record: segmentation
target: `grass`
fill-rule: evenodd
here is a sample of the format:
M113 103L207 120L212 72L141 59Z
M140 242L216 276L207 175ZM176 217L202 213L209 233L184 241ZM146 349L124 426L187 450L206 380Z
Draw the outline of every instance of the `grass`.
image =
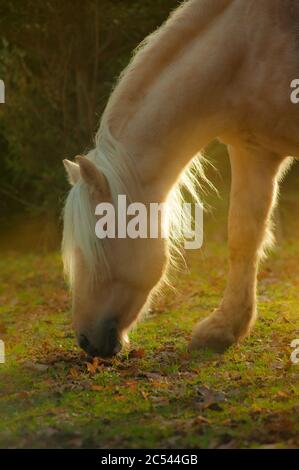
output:
M227 256L224 229L217 216L209 218L206 231L209 241L199 253L192 253L188 259L189 272L177 276L176 291L169 291L131 334L131 349L112 361L96 361L89 363L76 344L71 326L69 294L63 280L59 253L45 255L4 252L0 260L0 337L6 344L6 364L0 364L0 447L134 448L264 448L286 448L299 446L299 391L298 386L299 366L291 362L291 341L299 337L299 243L294 234L299 233L294 214L298 213L298 202L293 193L287 193L282 202L282 226L289 228L275 251L263 265L259 277L259 319L251 336L221 356L206 352L187 353L187 346L194 323L207 315L219 304L226 280ZM226 200L218 210L224 220Z
M1 381L0 390L0 447L171 447L295 447L299 445L298 398L298 365L290 363L291 341L299 336L298 323L299 316L298 273L299 244L284 246L264 266L260 274L260 314L258 323L251 337L222 356L206 352L188 353L186 347L193 325L217 306L225 281L226 250L224 244L214 242L203 255L189 257L190 272L180 276L176 294L169 292L131 335L131 352L126 352L113 361L94 361L91 365L76 346L71 328L68 293L62 279L59 254L17 256L13 253L3 256L0 263L0 314L1 336L6 342L7 363L0 366Z

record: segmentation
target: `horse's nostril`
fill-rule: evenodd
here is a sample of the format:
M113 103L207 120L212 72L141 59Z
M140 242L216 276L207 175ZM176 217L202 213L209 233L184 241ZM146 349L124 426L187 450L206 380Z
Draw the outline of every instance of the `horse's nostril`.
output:
M115 344L115 343L117 340L117 330L116 328L112 328L109 330L108 337L110 344Z
M80 348L84 349L84 350L88 349L90 343L89 342L89 341L85 335L81 334L79 337L78 341Z
M117 328L115 328L114 326L110 328L108 335L108 345L109 353L113 355L119 353L122 347L121 342L119 341Z
M89 356L94 357L99 355L98 350L94 348L88 339L84 334L80 334L78 338L78 343L79 345Z
M113 354L117 355L115 354L117 354L121 351L122 347L122 345L120 341L119 340L113 350Z
M78 344L89 356L94 357L98 356L105 358L111 357L117 354L121 351L122 347L121 341L119 339L118 332L115 323L110 321L105 324L101 329L98 338L94 335L92 343L85 334L78 334Z

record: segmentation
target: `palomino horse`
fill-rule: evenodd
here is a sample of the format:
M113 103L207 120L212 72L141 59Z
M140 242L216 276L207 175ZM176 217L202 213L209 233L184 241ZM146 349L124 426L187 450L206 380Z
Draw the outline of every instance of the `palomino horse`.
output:
M184 3L159 30L144 41L120 79L110 98L102 119L95 147L88 155L77 157L76 162L64 161L72 187L67 200L64 215L63 256L66 270L70 277L73 295L73 319L80 346L91 355L110 356L119 351L130 329L166 275L172 242L164 239L97 239L95 235L95 207L101 201L116 201L118 194L127 195L130 200L145 203L167 201L171 190L183 183L192 191L196 183L189 165L192 160L199 171L200 161L194 156L216 137L229 146L232 174L231 203L229 218L230 266L227 285L220 307L195 327L190 347L194 349L208 347L221 351L247 335L256 318L256 280L259 261L271 239L271 213L276 200L279 180L294 157L299 156L299 105L292 104L290 83L299 76L299 0L191 0Z

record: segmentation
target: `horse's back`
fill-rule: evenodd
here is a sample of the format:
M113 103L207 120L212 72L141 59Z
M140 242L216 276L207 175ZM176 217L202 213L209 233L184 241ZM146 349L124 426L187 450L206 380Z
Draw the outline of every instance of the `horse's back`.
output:
M296 41L296 45L299 51L299 0L279 0L279 4L280 14L282 21L282 25L286 28ZM299 61L299 55L298 58Z

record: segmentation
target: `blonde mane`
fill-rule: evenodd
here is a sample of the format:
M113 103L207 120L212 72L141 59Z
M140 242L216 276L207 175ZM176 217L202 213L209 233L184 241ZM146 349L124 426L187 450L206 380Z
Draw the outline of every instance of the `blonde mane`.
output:
M72 287L74 276L74 254L76 249L80 249L88 266L91 278L109 279L109 270L103 242L96 237L95 230L96 218L90 200L87 187L81 180L73 186L68 195L63 212L64 220L64 226L62 246L62 254L65 273ZM113 200L116 204L118 194L124 194L128 197L128 201L138 201L138 195L142 194L137 175L134 169L130 156L120 144L113 137L107 129L101 126L97 136L97 146L86 155L105 176L109 184ZM185 168L176 184L169 194L167 201L170 217L169 223L170 228L168 241L171 265L176 266L178 258L182 255L181 246L182 242L181 235L188 226L189 221L185 220L182 204L186 196L186 191L190 194L194 202L200 203L199 190L201 181L206 180L203 168L204 158L199 154L195 156L191 163Z
M141 85L145 86L144 79L140 79L139 70L141 66L147 71L146 78L148 86L154 78L148 67L147 56L151 55L151 61L158 61L163 68L182 46L181 34L173 34L178 31L184 35L187 42L192 40L198 33L195 20L190 28L190 16L194 19L193 0L187 4L182 5L159 30L148 37L143 42L136 50L132 60L121 75L116 87L110 98L102 119L100 127L95 140L95 148L86 155L106 177L110 187L113 201L116 202L118 194L124 194L132 201L138 201L142 191L139 184L139 179L129 153L114 137L110 131L113 114L118 102L134 93L138 95ZM88 265L91 278L100 276L103 280L109 276L109 270L103 242L96 238L95 231L96 220L89 200L87 188L84 183L79 181L70 191L64 209L64 227L62 251L65 272L72 286L74 269L74 253L77 248L81 250ZM203 166L205 160L199 153L182 172L177 182L170 192L167 202L170 207L170 217L169 224L171 228L168 240L171 265L176 265L178 259L181 255L181 234L188 225L181 210L186 191L190 194L194 202L200 203L199 192L201 186L200 182L205 181L210 185L204 173ZM206 16L205 20L209 20L209 15L215 14L215 8L207 8L208 3L204 0L202 7ZM169 51L168 40L169 34L177 39ZM157 44L162 38L166 50L162 53ZM216 13L224 7L221 1L221 6L216 8ZM202 16L202 12L197 12L196 16ZM202 27L206 22L201 18Z

